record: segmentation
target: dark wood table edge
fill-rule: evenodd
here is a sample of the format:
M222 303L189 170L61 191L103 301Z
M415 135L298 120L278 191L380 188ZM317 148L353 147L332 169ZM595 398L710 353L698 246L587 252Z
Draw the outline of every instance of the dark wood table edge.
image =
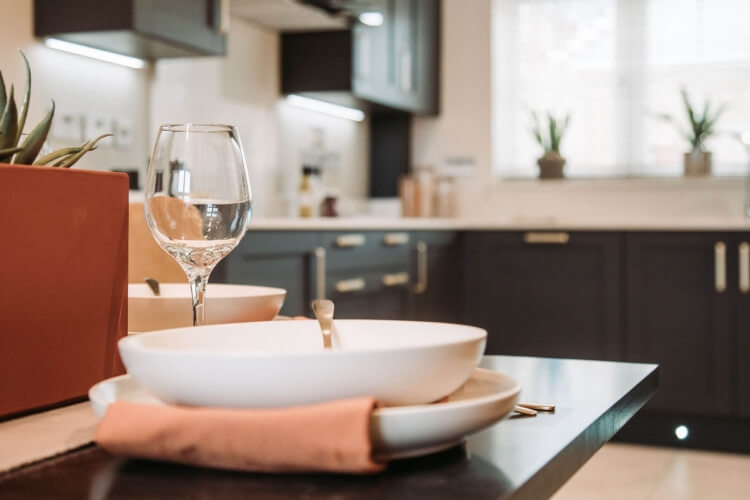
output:
M520 485L516 491L506 498L516 500L536 500L549 497L563 485L605 444L639 411L656 392L658 385L658 366L653 365L649 373L547 462L543 468ZM93 442L72 450L0 473L0 485L7 480L32 474L49 467L53 467L58 463L102 450Z
M654 365L650 373L636 385L559 452L536 474L524 483L508 498L514 500L536 500L550 497L562 486L642 408L655 393L659 384L658 366Z

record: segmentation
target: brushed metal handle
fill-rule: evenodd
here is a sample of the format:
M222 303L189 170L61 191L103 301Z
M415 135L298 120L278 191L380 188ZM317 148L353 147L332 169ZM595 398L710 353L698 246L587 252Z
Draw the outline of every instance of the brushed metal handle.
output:
M715 271L715 291L722 294L726 289L726 246L724 242L720 241L714 245Z
M408 92L412 91L412 56L411 51L405 49L400 52L400 81L401 91Z
M408 284L410 278L408 272L401 272L388 274L383 275L382 280L382 284L386 287L393 287Z
M210 17L209 22L210 27L217 33L226 35L229 31L230 19L230 0L212 0L210 7L209 14Z
M526 232L523 237L524 242L528 244L565 244L569 243L570 237L569 233L565 232Z
M316 262L316 277L315 281L316 291L316 299L325 299L326 285L326 250L322 247L315 247L314 254Z
M739 291L744 294L750 292L750 244L743 242L739 246L738 250L739 258Z
M347 248L363 246L367 240L363 234L349 234L338 236L335 240L335 245L340 248Z
M407 244L409 242L410 238L408 233L390 233L386 234L383 238L383 244L386 246L398 246Z
M337 282L335 286L336 291L340 293L349 293L361 290L365 288L366 284L365 280L362 278L351 278L353 279L342 280Z
M417 282L413 288L413 294L422 294L427 290L428 284L428 248L426 243L421 241L416 244L417 258Z

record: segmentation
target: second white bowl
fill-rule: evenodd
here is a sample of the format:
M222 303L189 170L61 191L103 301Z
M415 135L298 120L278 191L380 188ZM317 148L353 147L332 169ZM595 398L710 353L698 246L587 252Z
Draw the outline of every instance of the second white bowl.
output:
M156 297L146 284L128 284L128 332L144 332L172 328L192 326L192 302L189 285L185 283L161 283L160 288L160 295ZM206 288L205 307L206 324L234 323L271 320L277 315L283 303L286 293L285 289L258 286L209 283Z
M476 327L442 323L369 320L335 320L334 350L324 351L319 326L315 320L275 321L185 328L146 333L121 339L118 346L127 370L137 381L166 403L199 406L234 407L283 407L358 396L373 396L386 406L418 404L433 402L453 392L467 380L483 354L486 341L486 331Z

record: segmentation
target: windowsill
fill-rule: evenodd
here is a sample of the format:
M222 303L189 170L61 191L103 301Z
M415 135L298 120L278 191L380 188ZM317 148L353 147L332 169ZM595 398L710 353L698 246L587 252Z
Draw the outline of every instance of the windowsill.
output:
M744 187L748 180L747 176L717 176L695 177L663 177L623 176L621 177L568 177L561 179L543 179L528 177L507 177L497 178L495 184L496 189L503 190L507 189L562 190L607 190L614 189L627 191L636 190L689 190L693 189L708 190Z

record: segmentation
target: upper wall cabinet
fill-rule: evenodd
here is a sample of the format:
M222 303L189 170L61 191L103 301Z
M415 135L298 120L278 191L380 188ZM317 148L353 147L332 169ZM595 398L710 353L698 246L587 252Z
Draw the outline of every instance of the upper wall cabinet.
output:
M423 114L437 114L439 105L438 91L440 50L439 46L440 14L439 0L410 0L406 1L378 0L376 4L384 15L384 22L379 26L369 26L357 23L353 29L353 51L354 59L353 91L357 96L391 107Z
M172 57L186 57L210 55L223 55L226 51L226 29L228 12L222 0L110 0L106 2L95 0L34 0L34 34L38 37L53 37L96 48L148 60Z
M369 3L383 14L383 23L378 26L368 26L355 21L351 30L284 33L281 42L282 70L282 92L307 94L323 100L350 105L363 101L390 109L434 116L439 110L439 58L440 0L374 0Z

